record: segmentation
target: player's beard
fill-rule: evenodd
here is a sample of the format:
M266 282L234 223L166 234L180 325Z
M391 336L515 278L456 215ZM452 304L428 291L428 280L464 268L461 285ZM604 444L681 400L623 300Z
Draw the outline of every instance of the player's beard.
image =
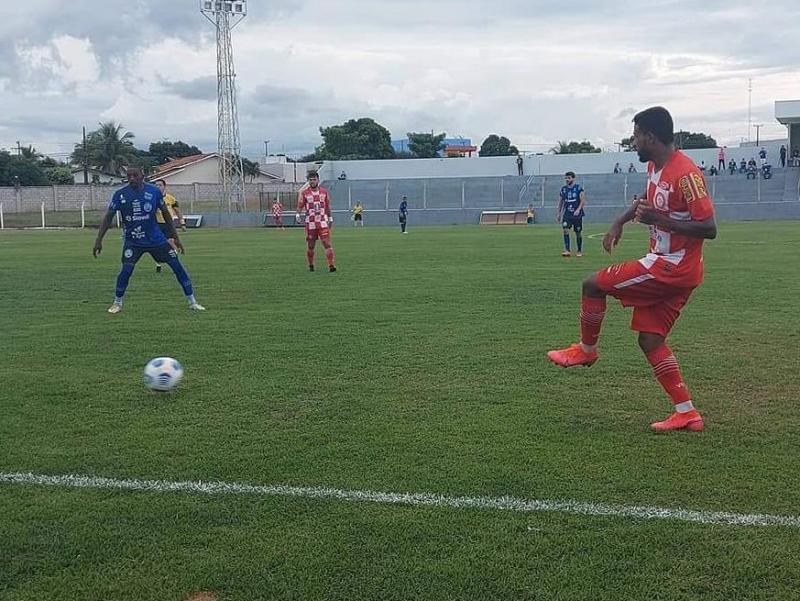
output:
M638 147L636 151L640 162L645 163L650 162L648 161L652 160L647 150L643 149L638 149Z

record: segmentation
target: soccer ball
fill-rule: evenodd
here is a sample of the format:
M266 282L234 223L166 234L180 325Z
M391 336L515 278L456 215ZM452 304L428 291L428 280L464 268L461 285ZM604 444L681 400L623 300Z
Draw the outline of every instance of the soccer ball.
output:
M152 359L145 367L143 378L145 386L151 390L161 392L166 392L175 388L182 379L184 372L183 368L177 360L169 357L160 357Z

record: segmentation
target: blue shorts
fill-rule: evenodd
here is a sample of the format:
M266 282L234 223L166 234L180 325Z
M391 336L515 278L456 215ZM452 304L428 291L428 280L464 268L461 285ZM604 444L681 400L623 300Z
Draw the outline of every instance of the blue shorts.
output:
M143 254L149 253L156 262L161 263L168 263L172 258L176 258L177 254L168 243L154 247L146 247L124 246L121 259L123 264L136 264Z

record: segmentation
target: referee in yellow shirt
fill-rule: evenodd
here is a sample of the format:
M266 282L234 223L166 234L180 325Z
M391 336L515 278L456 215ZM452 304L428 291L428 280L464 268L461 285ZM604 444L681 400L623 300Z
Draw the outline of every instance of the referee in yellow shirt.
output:
M156 184L164 197L164 201L172 217L174 227L177 228L179 225L185 232L185 220L180 209L179 204L176 198L166 191L167 185L165 179L157 179ZM160 211L157 211L156 218L160 228L167 238L168 242L173 249L177 252L177 248L174 239L169 237L168 229ZM156 272L160 274L162 265L158 263L156 265Z
M354 227L359 225L362 227L364 226L363 213L363 207L358 200L352 208L353 217L353 221Z

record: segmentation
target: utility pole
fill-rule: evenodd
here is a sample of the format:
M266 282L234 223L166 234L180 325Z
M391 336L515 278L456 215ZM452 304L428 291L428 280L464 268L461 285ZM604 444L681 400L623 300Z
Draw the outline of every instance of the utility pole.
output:
M760 134L760 128L763 127L763 124L754 124L753 126L756 130L756 146L759 146Z
M21 149L21 145L19 139L17 142L17 148L18 156L21 156L22 154Z
M270 140L266 140L264 141L265 145L265 156L267 157L269 156L268 147Z
M84 184L88 185L89 181L88 174L88 153L87 144L86 129L84 125L83 130L83 168Z
M749 143L751 139L752 123L752 78L748 78L748 124L747 139Z

